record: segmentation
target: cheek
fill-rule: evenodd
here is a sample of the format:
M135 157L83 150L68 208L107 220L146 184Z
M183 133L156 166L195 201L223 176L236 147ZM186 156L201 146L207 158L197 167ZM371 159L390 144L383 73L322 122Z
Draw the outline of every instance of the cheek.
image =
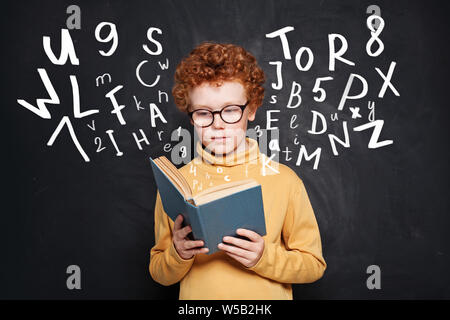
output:
M205 136L208 136L210 129L209 127L205 128L197 127L195 127L195 129L197 133L197 135L201 138L199 139L203 140Z
M230 125L229 130L235 134L236 135L245 135L245 132L247 128L247 122L246 120L235 124Z
M237 137L240 137L245 136L247 127L247 122L245 119L244 121L234 124L229 124L224 128L225 134ZM199 138L203 141L209 137L213 136L217 134L217 130L213 129L212 125L209 127L204 128L198 127L194 127ZM219 130L222 131L223 129Z

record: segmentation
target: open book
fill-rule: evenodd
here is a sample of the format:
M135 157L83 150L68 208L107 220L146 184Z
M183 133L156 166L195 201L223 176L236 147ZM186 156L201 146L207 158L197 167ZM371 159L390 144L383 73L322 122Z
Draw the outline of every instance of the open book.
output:
M178 169L164 156L154 159L150 158L153 172L165 212L174 221L179 214L183 215L184 225L192 225L192 239L201 239L209 249L208 255L218 251L217 246L225 235L240 237L236 233L236 229L243 228L252 230L263 236L266 232L261 186L255 179L248 179L230 182L215 186L198 193L194 196L190 186Z

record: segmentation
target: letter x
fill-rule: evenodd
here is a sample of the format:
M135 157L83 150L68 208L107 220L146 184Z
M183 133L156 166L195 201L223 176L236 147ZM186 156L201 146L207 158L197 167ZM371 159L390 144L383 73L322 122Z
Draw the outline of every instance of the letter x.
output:
M397 91L390 81L391 81L392 76L396 65L396 62L392 61L389 68L387 76L384 75L379 68L375 68L375 69L378 73L384 80L384 82L378 96L379 98L383 98L386 90L388 86L396 96L400 96L399 92Z

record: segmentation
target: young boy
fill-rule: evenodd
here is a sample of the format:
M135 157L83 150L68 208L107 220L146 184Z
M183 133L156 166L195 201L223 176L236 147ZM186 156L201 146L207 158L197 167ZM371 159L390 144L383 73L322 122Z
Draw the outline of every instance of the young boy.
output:
M178 66L175 73L175 85L172 91L177 107L188 114L200 140L196 147L198 156L179 170L189 183L195 194L203 189L229 182L252 178L261 184L266 225L266 235L262 236L250 230L238 229L236 233L242 237L224 237L218 252L210 255L205 254L208 250L201 240L191 240L187 237L191 230L190 226L182 227L182 214L173 222L163 210L160 196L158 191L155 208L155 245L151 250L149 270L153 279L163 285L171 285L181 281L179 299L292 299L292 283L311 283L322 277L326 264L322 255L321 241L318 226L303 182L290 167L271 161L267 164L267 157L260 153L257 141L246 137L247 122L254 120L257 108L261 106L264 94L264 73L252 55L239 46L206 42L198 46ZM263 165L275 168L269 175L262 172Z

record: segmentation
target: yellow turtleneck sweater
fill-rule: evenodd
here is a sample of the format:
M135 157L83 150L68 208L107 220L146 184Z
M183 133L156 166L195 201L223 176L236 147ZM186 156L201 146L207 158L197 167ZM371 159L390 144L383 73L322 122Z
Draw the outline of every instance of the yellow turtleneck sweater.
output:
M221 251L210 255L200 254L188 260L181 258L173 245L172 234L174 223L163 210L160 196L158 191L155 207L155 245L151 250L149 270L153 279L163 285L171 285L181 281L180 286L179 299L220 299L227 300L250 299L292 299L292 283L310 283L322 278L326 265L323 257L319 229L304 184L294 171L284 165L271 160L259 150L258 142L246 137L249 147L246 151L239 153L231 159L218 158L209 153L198 143L196 148L199 156L186 165L179 169L190 185L194 195L202 190L231 181L252 178L261 184L267 233L263 238L265 243L263 253L259 261L253 267L247 268Z

